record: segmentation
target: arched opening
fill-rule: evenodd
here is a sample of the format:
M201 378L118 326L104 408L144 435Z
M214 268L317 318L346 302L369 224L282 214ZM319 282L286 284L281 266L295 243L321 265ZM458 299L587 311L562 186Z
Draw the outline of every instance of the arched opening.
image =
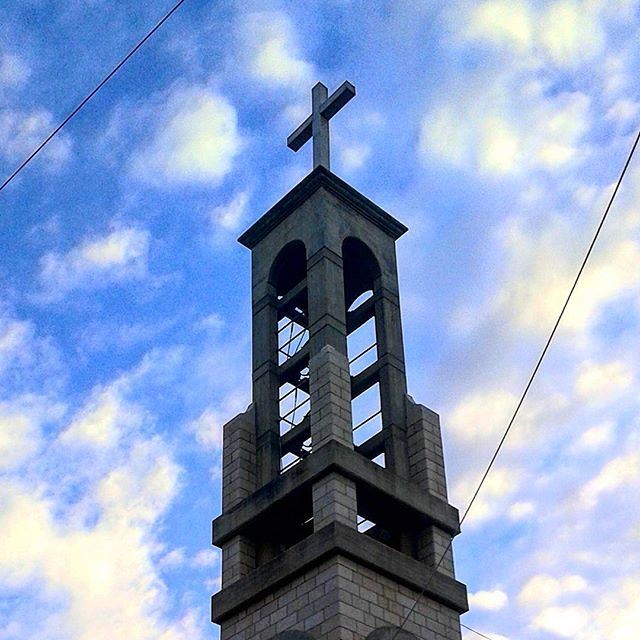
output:
M364 242L354 237L349 237L344 240L342 249L344 270L346 306L348 310L354 310L373 294L375 280L380 274L380 268L374 255ZM360 304L356 305L352 304L360 298Z
M306 277L306 249L303 241L295 240L287 244L278 254L272 265L270 272L270 282L275 288L278 299L281 299L286 293L290 291Z
M311 451L310 436L306 437L310 406L308 359L307 345L309 337L308 326L308 308L306 254L305 244L296 239L284 246L274 261L270 273L270 283L274 288L277 301L277 361L279 373L279 427L281 439L281 472L285 472L299 462Z
M359 239L349 236L343 243L343 259L345 298L347 325L347 349L351 379L352 395L353 437L356 448L367 457L381 466L385 466L384 457L372 438L382 431L382 422L379 383L376 364L378 359L378 349L375 316L375 286L380 274L379 264L369 247Z

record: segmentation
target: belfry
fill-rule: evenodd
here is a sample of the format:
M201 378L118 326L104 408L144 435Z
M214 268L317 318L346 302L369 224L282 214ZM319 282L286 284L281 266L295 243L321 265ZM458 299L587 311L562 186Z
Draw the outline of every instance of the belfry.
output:
M213 544L222 549L222 589L212 597L212 621L221 626L221 640L459 640L461 614L467 610L466 586L455 580L450 541L459 531L459 512L448 503L439 419L436 413L417 403L407 394L395 242L408 229L329 170L329 120L356 94L353 85L345 82L331 97L320 82L313 88L313 113L287 140L294 151L313 139L314 170L238 238L252 254L253 400L249 408L224 426L222 514L213 521Z

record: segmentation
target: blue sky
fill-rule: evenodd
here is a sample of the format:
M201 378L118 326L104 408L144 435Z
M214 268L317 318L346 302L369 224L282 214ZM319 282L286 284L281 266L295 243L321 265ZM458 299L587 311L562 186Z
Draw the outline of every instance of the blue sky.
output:
M442 416L451 500L464 509L526 381L603 209L640 120L638 65L639 8L637 0L421 2L188 2L0 197L0 532L0 639L75 640L116 638L178 640L212 637L207 598L218 587L219 557L209 546L211 518L219 512L221 425L250 402L249 254L235 237L310 170L310 149L292 154L284 140L308 113L311 86L320 79L332 90L348 78L359 95L332 121L333 170L411 228L398 244L410 393ZM640 331L640 167L634 163L547 360L484 491L455 544L458 577L469 586L471 610L462 621L498 640L620 640L636 636L640 620L640 408L638 398ZM8 0L0 27L0 170L6 176L169 6L165 2Z

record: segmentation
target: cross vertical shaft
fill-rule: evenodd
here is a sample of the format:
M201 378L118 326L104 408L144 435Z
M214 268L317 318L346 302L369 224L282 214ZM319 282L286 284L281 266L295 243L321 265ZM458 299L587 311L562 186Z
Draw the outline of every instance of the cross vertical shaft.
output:
M319 81L312 89L312 127L313 149L313 169L321 165L330 170L330 162L329 147L330 143L329 124L329 120L321 112L321 105L327 100L328 94L328 88Z

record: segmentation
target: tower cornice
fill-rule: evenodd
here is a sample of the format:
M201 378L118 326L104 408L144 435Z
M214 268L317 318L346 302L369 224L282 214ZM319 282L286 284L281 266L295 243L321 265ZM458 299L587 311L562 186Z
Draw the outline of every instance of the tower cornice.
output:
M238 238L239 242L247 248L252 249L264 238L314 193L322 187L341 201L354 211L377 226L395 240L404 234L408 228L380 207L363 195L353 187L324 167L318 166L253 224Z

